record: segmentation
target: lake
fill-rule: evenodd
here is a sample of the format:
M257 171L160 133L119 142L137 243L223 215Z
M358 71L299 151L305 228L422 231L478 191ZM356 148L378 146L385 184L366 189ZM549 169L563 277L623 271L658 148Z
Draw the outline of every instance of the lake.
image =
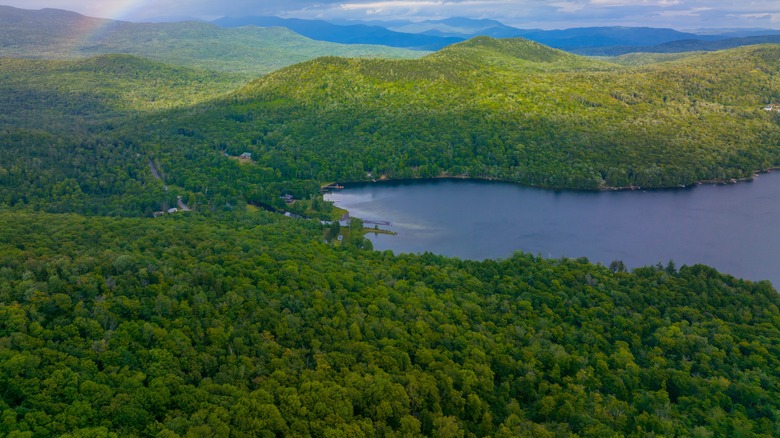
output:
M630 268L674 261L677 266L702 263L737 277L753 280L770 280L776 288L780 285L780 172L759 175L753 182L723 185L700 185L688 189L604 192L555 191L497 182L449 179L353 184L340 191L329 193L325 198L365 220L391 223L379 227L397 232L396 236L367 234L375 249L406 253L428 252L467 259L507 258L517 250L549 258L586 257L591 261L606 264L620 259Z

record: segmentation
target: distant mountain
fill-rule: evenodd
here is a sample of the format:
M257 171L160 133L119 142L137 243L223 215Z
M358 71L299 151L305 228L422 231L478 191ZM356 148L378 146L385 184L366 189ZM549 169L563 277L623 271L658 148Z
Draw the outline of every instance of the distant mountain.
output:
M523 32L520 36L560 49L569 50L593 47L618 46L636 46L640 47L651 46L686 39L717 39L717 36L703 37L694 34L677 31L673 29L640 27L588 27L586 28L576 28L561 30L547 30Z
M390 29L398 32L417 33L432 35L465 38L471 38L477 36L488 36L496 38L506 38L519 36L529 31L523 30L505 25L499 21L486 19L477 20L460 17L454 17L441 20L429 20L418 22L411 22L398 26L391 26Z
M240 27L247 26L270 27L276 26L285 27L306 37L317 40L346 44L372 44L420 50L437 50L446 46L463 40L464 38L438 36L397 32L378 26L373 26L362 24L340 25L320 20L290 19L262 16L260 17L248 17L234 18L226 17L213 22L218 25L224 27Z
M351 44L359 43L368 44L378 44L396 47L437 50L453 43L479 36L488 36L496 38L506 38L521 37L564 50L586 47L597 47L621 45L653 45L666 42L697 37L698 36L669 29L610 27L580 28L561 30L525 30L507 26L495 20L479 20L457 17L440 20L429 20L418 22L354 22L350 24L337 24L321 20L291 19L275 17L244 17L240 18L223 18L213 22L224 27L256 26L265 27L276 26L285 27L310 38L317 40Z
M613 26L609 27L588 27L557 30L523 29L508 26L496 20L455 17L439 20L428 20L416 22L406 20L386 21L347 21L331 22L319 20L289 19L274 17L245 17L241 18L223 18L213 22L224 27L255 26L266 27L273 26L284 27L316 40L352 44L361 43L420 49L437 50L451 44L479 36L487 36L495 38L524 38L555 48L586 56L615 56L635 52L675 53L686 51L709 51L755 44L776 42L780 31L753 29L725 29L721 31L709 29L706 33L698 34L666 28L634 27Z
M674 41L647 47L633 46L619 46L575 49L571 52L589 56L618 56L630 53L676 53L710 51L715 51L745 46L761 44L780 44L780 35L765 35L761 36L756 36L737 38L731 38L712 41L705 41L698 39L689 39Z
M722 38L736 38L756 36L775 35L780 35L780 30L776 29L756 28L735 28L731 29L727 28L723 29L718 28L714 29L706 29L692 30L689 32L702 36L714 36Z
M32 11L0 5L0 56L40 59L72 59L112 53L131 54L171 64L238 74L245 78L253 78L292 64L323 56L409 58L425 55L417 51L373 45L345 45L311 40L284 28L259 28L225 29L210 23L196 22L161 23L134 23L91 18L67 11L51 9Z
M709 41L728 38L731 34L721 35L712 30L710 34L697 34L665 28L631 27L614 26L610 27L588 27L557 30L523 29L508 26L496 20L454 17L440 20L388 22L377 21L353 22L375 26L382 26L394 31L439 36L457 37L467 39L479 36L488 36L496 38L510 38L521 37L563 50L574 50L595 47L634 46L638 47L651 46L680 40L695 39Z
M496 38L510 38L521 37L555 48L586 56L618 56L629 53L641 52L658 53L675 53L720 50L748 45L780 42L780 30L764 29L707 29L694 33L665 28L633 27L591 27L556 30L522 29L508 26L498 21L484 19L478 20L460 17L455 17L441 20L427 20L418 22L406 21L385 22L381 21L370 21L361 23L386 27L397 32L420 33L426 35L456 37L467 39L479 36L488 36Z

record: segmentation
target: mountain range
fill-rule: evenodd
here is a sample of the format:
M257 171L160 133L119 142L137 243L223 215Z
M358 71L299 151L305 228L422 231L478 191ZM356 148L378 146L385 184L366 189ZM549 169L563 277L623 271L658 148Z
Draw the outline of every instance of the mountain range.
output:
M571 50L572 52L588 56L617 56L632 53L679 53L721 50L738 47L761 44L776 44L780 43L780 35L762 35L760 36L753 36L729 38L713 40L708 41L699 39L687 39L677 40L650 46L621 46L621 45L602 47L590 47Z
M243 27L247 26L270 27L285 27L311 39L346 44L373 44L394 47L400 47L421 50L437 50L446 46L464 40L460 37L440 36L396 32L383 27L361 24L338 25L321 20L312 20L272 17L253 17L231 18L226 17L213 22L224 27Z
M520 29L505 25L496 20L476 19L457 17L438 20L412 21L374 21L358 22L350 21L330 22L322 20L295 19L272 17L226 17L215 21L218 25L228 27L251 26L278 26L285 27L313 39L341 43L353 44L358 42L416 49L437 50L450 44L479 36L488 36L496 38L526 38L552 47L585 55L614 56L632 52L660 52L709 51L773 41L780 35L778 30L724 30L720 33L713 29L701 34L660 28L614 26L610 27L587 27L556 30Z
M245 78L255 77L288 65L322 56L415 58L448 45L478 36L502 38L522 37L556 48L590 56L615 56L633 52L668 53L717 50L754 44L777 42L780 38L780 31L764 30L710 30L699 34L668 29L633 27L596 27L556 30L520 29L505 25L495 20L478 20L459 17L418 22L402 21L339 22L271 17L225 17L210 23L192 21L178 22L134 23L93 18L67 11L52 9L33 11L0 5L0 55L44 59L65 59L115 53L132 54L184 66L207 69L218 68L223 72L236 73Z
M285 66L322 56L410 58L422 56L425 52L363 44L349 45L315 41L283 28L256 28L228 29L204 22L150 23L134 23L93 18L67 11L52 9L33 11L0 5L0 56L39 59L73 59L105 54L130 54L177 65L235 74L242 80L256 77Z
M510 37L533 32L550 32L554 33L572 31L579 29L649 29L641 27L610 26L573 28L567 29L529 29L509 26L497 20L489 19L478 19L463 17L451 17L446 19L417 21L403 20L384 21L380 20L365 20L361 21L349 20L332 20L331 23L344 25L351 24L363 24L382 27L399 32L418 33L425 33L435 35L469 38L477 36ZM730 28L716 29L701 29L684 31L675 31L677 35L694 35L704 40L708 40L780 34L780 30L776 29L756 28ZM675 39L675 34L669 34Z

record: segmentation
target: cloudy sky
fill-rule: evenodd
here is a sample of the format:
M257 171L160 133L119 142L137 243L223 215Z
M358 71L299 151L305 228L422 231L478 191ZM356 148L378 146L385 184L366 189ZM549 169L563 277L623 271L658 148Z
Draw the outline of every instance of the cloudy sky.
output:
M0 0L0 3L27 9L56 8L76 11L90 16L137 21L162 17L187 17L203 19L214 19L223 16L274 15L289 17L330 19L379 20L405 19L418 20L461 16L473 18L492 18L517 27L546 29L604 25L671 27L683 30L710 28L780 28L780 0L310 0Z

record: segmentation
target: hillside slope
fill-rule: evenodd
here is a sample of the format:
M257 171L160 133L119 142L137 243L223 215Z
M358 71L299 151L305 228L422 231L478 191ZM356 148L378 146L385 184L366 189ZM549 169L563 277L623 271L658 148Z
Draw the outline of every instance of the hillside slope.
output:
M687 57L676 61L631 68L580 57L523 40L495 40L485 37L452 46L418 61L319 59L289 68L252 83L225 100L213 102L199 110L172 116L170 124L156 124L158 132L169 136L166 148L154 150L178 162L185 150L191 159L196 143L204 157L218 150L253 152L260 167L270 169L284 180L365 180L376 174L394 178L429 177L445 174L509 180L538 186L589 189L636 186L665 187L693 184L697 180L751 177L753 171L780 165L780 119L776 112L763 111L765 104L780 101L780 46L765 45ZM182 128L192 135L175 136Z
M282 193L305 198L317 191L320 183L337 180L367 180L375 177L412 178L446 175L507 180L544 187L603 189L613 187L674 187L702 180L750 177L755 170L780 166L780 114L763 110L766 104L780 101L778 78L779 46L754 46L636 67L625 67L563 52L525 40L498 40L482 37L452 46L418 60L374 60L321 58L276 72L221 98L218 94L229 89L236 78L161 65L122 54L76 62L8 60L1 62L2 88L4 158L16 181L28 181L24 193L9 186L5 196L13 203L46 204L56 182L66 174L80 182L79 198L86 203L91 192L114 200L90 205L88 211L114 211L120 214L147 214L169 196L145 197L141 188L128 191L139 196L139 204L109 207L129 185L134 187L152 158L170 185L183 189L178 194L213 207L245 202L276 203ZM105 151L137 169L130 175L121 171L101 187L93 180L117 158L96 159L90 151L98 144L114 145ZM253 166L240 166L224 156L252 152ZM85 155L52 153L51 144L61 144ZM82 211L83 203L71 203L74 211ZM90 184L78 175L88 172ZM84 167L79 160L95 164Z
M235 76L171 66L127 55L107 55L88 59L69 61L49 61L0 58L0 203L57 212L68 211L116 215L150 214L165 205L175 205L177 191L172 186L168 192L149 172L149 158L139 155L140 150L133 138L117 136L115 129L124 123L131 124L141 131L146 128L147 118L158 119L173 108L188 107L225 93L241 82Z
M108 118L139 114L192 105L231 91L245 83L241 76L172 66L128 55L103 55L86 59L59 61L0 58L0 121L0 125L17 127L32 124L40 128L51 129L57 118L70 118L72 123L93 123Z

